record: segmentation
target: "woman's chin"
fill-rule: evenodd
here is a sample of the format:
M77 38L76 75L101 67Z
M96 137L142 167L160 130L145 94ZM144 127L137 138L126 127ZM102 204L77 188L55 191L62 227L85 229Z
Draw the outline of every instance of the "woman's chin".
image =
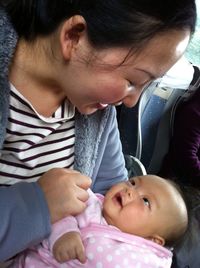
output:
M80 113L84 115L89 115L95 113L96 111L105 109L108 105L109 104L103 104L99 103L97 104L85 107L78 108L77 106L77 108Z

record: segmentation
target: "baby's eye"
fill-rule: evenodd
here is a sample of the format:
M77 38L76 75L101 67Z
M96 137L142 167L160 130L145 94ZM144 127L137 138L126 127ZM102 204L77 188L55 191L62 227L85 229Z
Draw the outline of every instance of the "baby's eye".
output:
M135 185L135 183L134 179L130 179L130 183L133 185Z
M144 197L143 196L143 200L145 205L146 206L150 207L150 203L148 199Z

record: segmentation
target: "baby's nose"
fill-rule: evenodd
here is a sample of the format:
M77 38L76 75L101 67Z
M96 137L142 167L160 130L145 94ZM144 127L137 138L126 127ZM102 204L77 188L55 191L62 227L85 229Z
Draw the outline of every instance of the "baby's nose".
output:
M134 188L136 187L130 186L132 187L128 187L127 190L127 199L130 201L136 200L138 197L138 193L136 189Z

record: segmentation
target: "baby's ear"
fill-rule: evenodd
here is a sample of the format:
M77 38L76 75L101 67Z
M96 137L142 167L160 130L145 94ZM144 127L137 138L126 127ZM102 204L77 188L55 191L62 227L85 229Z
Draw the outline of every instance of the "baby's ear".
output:
M166 245L165 244L165 239L162 237L158 235L152 235L154 236L147 238L150 240L162 246Z

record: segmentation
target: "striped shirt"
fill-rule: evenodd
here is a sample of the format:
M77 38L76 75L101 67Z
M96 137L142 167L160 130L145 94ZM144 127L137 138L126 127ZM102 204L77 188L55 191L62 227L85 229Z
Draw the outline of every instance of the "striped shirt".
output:
M74 119L75 109L66 99L63 103L52 116L47 118L37 113L29 101L22 95L11 84L10 103L10 110L7 129L4 144L0 157L0 184L7 184L9 185L26 179L28 182L35 181L44 173L50 169L56 167L73 168L74 160L75 127L75 121Z

